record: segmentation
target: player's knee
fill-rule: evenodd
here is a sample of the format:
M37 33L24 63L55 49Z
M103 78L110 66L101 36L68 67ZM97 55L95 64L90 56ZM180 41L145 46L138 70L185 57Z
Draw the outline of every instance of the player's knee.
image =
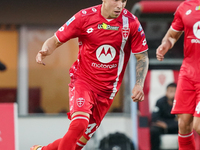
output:
M87 140L83 135L79 140L80 142L81 140L81 142L86 144L88 142L88 138Z
M73 117L71 121L69 129L70 128L72 130L77 130L81 132L83 132L87 129L89 122L89 118L85 116L81 115L77 115Z
M200 118L194 118L193 127L196 132L200 135L200 125L199 127L200 122Z
M194 129L200 136L200 126L198 125L194 125Z
M179 129L179 132L182 134L186 134L191 132L192 130L192 124L191 123L184 120L180 121L179 121L178 125Z

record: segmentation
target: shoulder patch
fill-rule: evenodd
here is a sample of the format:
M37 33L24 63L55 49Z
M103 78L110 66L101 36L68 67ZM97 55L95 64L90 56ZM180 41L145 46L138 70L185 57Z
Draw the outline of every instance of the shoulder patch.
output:
M96 13L97 11L98 6L93 6L95 7L91 7L81 10L81 14L83 15L87 15Z
M134 15L126 9L123 9L122 14L123 12L123 15L129 18L136 19L136 16Z

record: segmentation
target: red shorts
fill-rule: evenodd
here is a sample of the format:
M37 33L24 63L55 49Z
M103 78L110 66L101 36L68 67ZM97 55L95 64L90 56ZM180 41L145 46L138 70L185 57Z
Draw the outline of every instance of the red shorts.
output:
M179 78L176 91L175 98L173 106L171 113L174 114L192 114L193 116L200 117L200 83L191 81L191 80L181 77L183 78Z
M89 140L89 139L93 134L99 126L102 120L108 111L113 101L113 100L104 97L96 94L92 91L90 89L88 84L82 81L77 81L77 79L74 83L71 82L69 86L69 95L70 113L69 112L68 115L69 119L71 119L71 115L75 112L79 111L88 113L90 114L90 118L88 127L85 133L84 137Z

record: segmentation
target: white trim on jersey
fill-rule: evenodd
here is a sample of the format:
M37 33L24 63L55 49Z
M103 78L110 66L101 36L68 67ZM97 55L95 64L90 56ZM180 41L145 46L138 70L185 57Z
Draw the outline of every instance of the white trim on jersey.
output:
M176 32L183 32L181 31L175 30L171 25L170 28L171 29Z
M60 42L60 41L57 36L55 32L54 35L60 44L61 43L63 42Z
M109 99L113 99L117 91L117 87L116 89L119 79L119 77L122 71L124 63L124 48L128 37L125 38L122 34L122 43L121 45L119 58L118 67L117 77L116 80L113 85L113 92L111 94ZM129 23L128 18L123 15L122 17L123 23L123 28L129 28Z

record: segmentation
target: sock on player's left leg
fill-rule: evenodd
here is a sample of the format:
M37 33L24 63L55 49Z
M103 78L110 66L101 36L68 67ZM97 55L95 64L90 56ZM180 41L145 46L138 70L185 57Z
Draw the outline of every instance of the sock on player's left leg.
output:
M194 135L192 131L191 133L187 134L180 134L179 132L178 136L179 148L179 150L195 150L195 144Z
M65 135L60 142L59 147L58 145L58 150L75 150L76 144L77 142L86 130L88 126L89 122L89 118L87 116L81 115L77 115L73 117L70 124L68 131Z
M87 144L85 143L84 143L79 140L76 144L76 146L75 150L80 150Z

